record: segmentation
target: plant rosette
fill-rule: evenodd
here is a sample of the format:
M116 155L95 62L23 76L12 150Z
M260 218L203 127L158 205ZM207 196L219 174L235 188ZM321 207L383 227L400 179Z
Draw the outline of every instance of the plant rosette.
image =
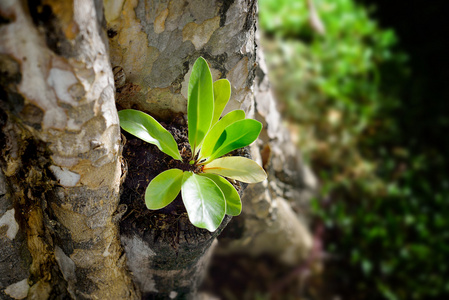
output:
M231 111L221 118L220 117L231 96L231 85L227 79L221 79L213 82L210 70L204 58L200 57L195 61L189 81L187 110L188 126L188 140L191 147L191 157L183 161L174 137L162 125L149 115L137 110L127 109L118 112L121 128L144 141L155 145L163 152L179 162L183 167L166 170L159 174L149 183L145 193L145 203L148 209L155 210L163 208L171 203L180 192L190 221L194 226L206 229L212 232L216 230L223 220L225 215L238 216L241 212L242 206L240 196L234 187L226 178L247 183L256 183L264 180L268 177L262 167L252 160L244 157L234 156L223 156L234 150L247 146L254 142L260 134L262 127L261 123L252 119L245 119L244 111L238 110Z

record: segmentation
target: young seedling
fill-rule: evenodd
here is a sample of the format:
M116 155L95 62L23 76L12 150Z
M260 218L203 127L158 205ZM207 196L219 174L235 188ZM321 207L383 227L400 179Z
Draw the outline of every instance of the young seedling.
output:
M228 79L223 79L213 82L210 70L206 61L201 57L196 60L193 67L188 88L188 137L192 155L183 170L176 168L165 171L155 177L148 185L145 195L145 202L148 209L154 210L163 208L172 202L181 191L182 199L187 211L190 222L197 227L215 231L221 223L225 214L236 216L240 214L242 205L238 192L225 177L247 183L256 183L266 179L266 173L257 163L247 158L223 156L232 151L249 145L256 140L262 128L262 123L252 119L245 119L245 113L241 110L233 110L219 119L231 95L231 87ZM152 117L140 111L129 109L118 112L122 129L147 142L155 145L162 151L176 160L183 161L173 136Z

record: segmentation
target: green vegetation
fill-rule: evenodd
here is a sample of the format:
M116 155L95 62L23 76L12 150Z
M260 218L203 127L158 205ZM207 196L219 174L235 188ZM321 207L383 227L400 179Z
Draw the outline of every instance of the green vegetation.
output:
M312 203L318 222L323 222L326 229L325 248L335 259L328 260L326 271L328 286L336 287L333 292L343 294L343 299L435 299L449 295L449 284L446 279L449 272L449 235L448 206L444 203L449 197L449 182L447 178L449 163L445 155L449 149L436 144L423 144L415 136L426 128L430 132L440 132L440 139L447 140L440 127L447 119L428 116L421 121L415 117L421 115L426 103L411 105L403 100L404 91L414 87L407 86L409 70L407 56L397 50L396 34L391 30L381 29L364 8L351 0L313 0L326 30L323 35L316 32L309 23L309 10L305 1L271 0L260 0L260 24L265 33L263 44L273 86L286 114L295 125L301 150L319 177L322 185L320 197ZM441 117L443 113L433 112Z
M247 146L256 140L262 128L262 124L255 120L245 118L245 113L240 110L231 111L219 120L221 114L230 98L231 88L229 81L224 78L213 83L211 73L206 61L200 56L194 64L189 82L188 95L188 138L192 151L189 157L181 157L174 137L152 117L140 111L129 109L119 111L120 125L124 130L149 143L156 145L160 150L179 162L177 168L167 170L156 176L148 185L145 195L145 202L147 207L154 210L163 208L171 203L180 192L190 220L193 225L213 231L217 229L226 214L234 216L239 215L241 211L241 202L239 194L231 184L221 176L248 183L256 183L266 179L266 172L255 162L245 157L221 157L232 151Z

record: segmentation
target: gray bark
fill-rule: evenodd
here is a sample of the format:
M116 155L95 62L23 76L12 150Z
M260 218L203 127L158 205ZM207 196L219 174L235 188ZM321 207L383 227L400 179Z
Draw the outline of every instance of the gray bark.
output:
M256 5L256 1L139 1L106 1L105 8L109 40L111 65L122 72L122 79L118 81L117 105L124 108L134 108L149 112L161 118L169 118L176 112L186 113L187 100L187 85L191 67L198 57L202 56L209 62L214 79L227 78L232 84L232 98L225 111L240 109L250 112L253 108L254 102L252 92L256 58L254 41Z
M176 113L186 114L187 104L187 87L192 65L199 56L203 56L209 63L214 79L227 78L232 84L232 98L225 111L236 109L242 109L251 116L254 112L253 84L255 73L255 27L256 5L255 1L138 1L114 2L106 2L105 8L111 63L114 70L117 90L116 99L118 108L133 108L148 112L162 120L171 120ZM141 222L134 224L133 215L121 222L121 238L128 256L128 265L135 281L144 295L158 296L162 299L175 295L180 298L195 297L197 288L205 272L206 267L215 239L226 224L228 220L213 234L193 227L184 216L172 226L182 228L173 232L165 228L165 213L161 213L156 217L161 225L155 226ZM138 181L135 186L131 189L138 189ZM133 198L134 202L143 200Z
M315 196L317 191L317 181L308 167L302 162L300 152L292 141L290 133L282 122L281 116L277 108L277 102L273 95L268 76L268 71L265 64L261 47L257 54L257 69L254 87L255 93L255 118L263 123L264 127L257 142L251 146L251 155L264 167L268 175L268 180L257 184L249 185L245 191L242 201L245 208L240 216L229 225L236 229L228 228L232 231L240 233L222 240L217 250L222 255L231 255L235 253L244 253L256 256L263 254L268 254L285 264L293 266L300 264L308 256L311 249L313 240L308 228L309 204L311 198Z

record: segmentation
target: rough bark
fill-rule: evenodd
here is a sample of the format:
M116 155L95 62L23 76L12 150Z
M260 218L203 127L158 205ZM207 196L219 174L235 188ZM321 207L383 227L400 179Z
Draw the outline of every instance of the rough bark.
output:
M187 85L192 65L199 56L203 56L209 62L214 79L227 78L232 84L232 98L225 111L241 108L251 116L254 110L253 85L255 66L255 45L254 41L256 1L135 1L105 1L105 15L107 22L111 61L114 71L117 91L116 100L119 108L134 108L145 111L162 120L170 120L178 113L186 114L187 104ZM216 237L226 224L227 220L214 234L193 227L182 212L174 209L152 215L159 221L150 223L143 221L136 222L134 213L121 222L121 236L128 258L128 266L132 272L135 281L145 296L157 296L162 299L176 296L181 298L195 297L196 290L205 272L205 268ZM131 197L131 201L126 189L137 190L139 180L135 179L136 187L125 187L123 201L128 205L137 201L141 202L141 193ZM168 227L167 219L174 213L181 216ZM146 208L134 209L140 212ZM139 173L134 169L133 174Z
M255 118L263 123L264 127L258 140L251 148L251 155L262 165L268 174L268 181L248 186L243 197L242 201L245 208L240 216L232 221L217 250L222 255L231 255L235 253L243 253L255 256L267 254L285 264L294 266L299 264L308 256L312 246L312 237L308 228L309 204L310 199L317 193L317 181L308 167L302 162L300 153L291 139L291 134L284 125L271 89L266 66L261 48L257 50L257 68L255 82Z
M252 91L255 67L255 45L254 41L255 25L256 1L182 1L144 1L132 0L130 1L105 1L105 15L107 22L111 63L117 74L117 102L120 107L127 108L133 107L145 111L162 118L170 118L174 112L186 113L187 84L192 64L201 55L209 62L214 79L227 78L232 84L232 98L225 111L240 109L250 112L254 104Z
M0 95L2 115L2 154L1 165L6 183L6 194L2 200L2 209L7 209L2 218L8 226L6 237L12 243L22 243L23 236L27 245L21 254L14 252L21 266L29 264L28 271L2 281L1 294L6 297L13 277L23 290L29 289L27 296L32 299L45 299L49 297L88 299L136 298L136 293L126 270L123 253L120 243L117 223L113 216L119 202L120 160L120 130L114 102L114 88L113 77L101 28L103 20L101 2L83 1L44 1L27 3L9 0L0 2L0 23ZM14 221L19 224L20 234L13 235ZM9 293L10 297L20 299L24 295L15 296Z
M0 295L0 299L12 297L11 298L21 299L27 296L29 289L28 281L29 273L28 269L31 262L31 257L26 245L26 236L24 232L19 229L19 225L15 218L15 210L12 199L7 193L6 182L2 171L0 169L0 251L1 255L0 264L0 285L2 288ZM11 270L6 272L3 270Z

